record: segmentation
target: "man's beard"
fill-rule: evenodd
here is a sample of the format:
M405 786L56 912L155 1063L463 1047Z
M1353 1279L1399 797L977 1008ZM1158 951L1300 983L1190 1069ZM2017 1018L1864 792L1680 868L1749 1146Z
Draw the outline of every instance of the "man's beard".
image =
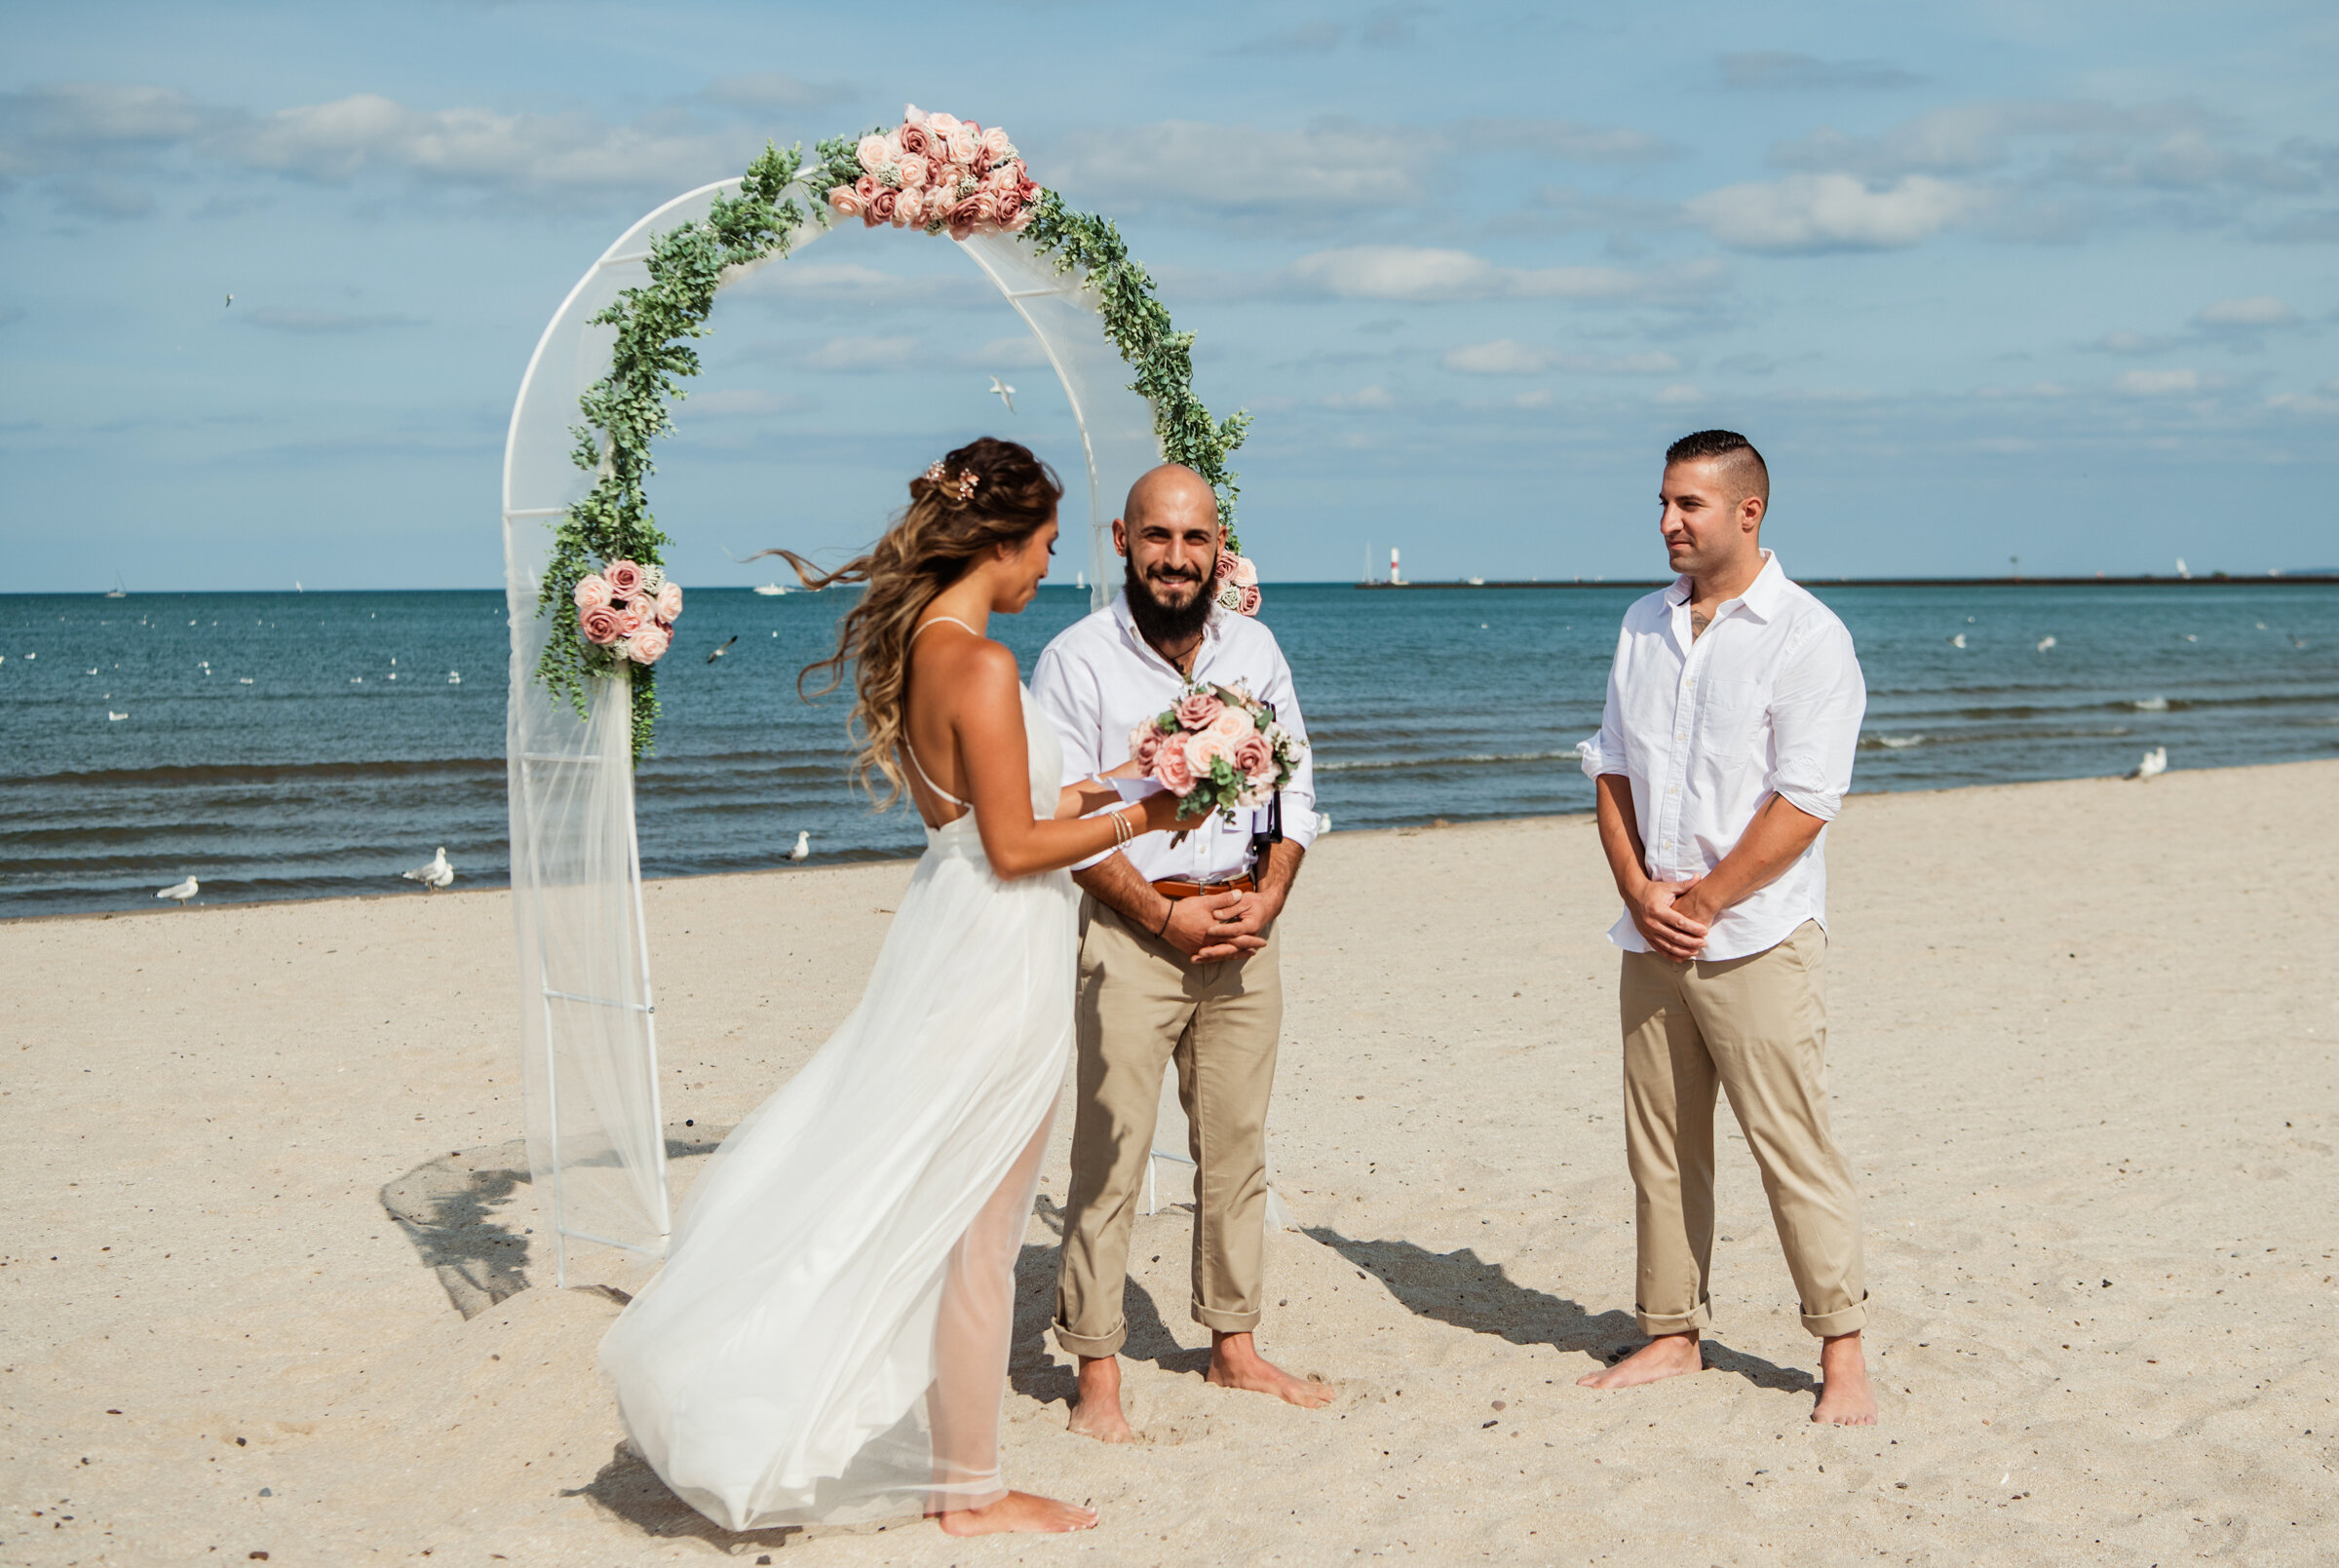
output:
M1158 647L1186 643L1203 631L1213 607L1209 579L1199 581L1192 601L1182 609L1166 606L1156 597L1150 583L1139 574L1133 560L1125 560L1125 582L1131 618L1144 640Z

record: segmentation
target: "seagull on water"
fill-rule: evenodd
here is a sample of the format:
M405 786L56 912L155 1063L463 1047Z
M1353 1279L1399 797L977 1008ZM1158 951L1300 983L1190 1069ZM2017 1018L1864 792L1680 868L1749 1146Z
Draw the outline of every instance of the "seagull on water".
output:
M722 644L717 646L708 656L706 662L709 665L724 656L726 652L738 639L738 635L734 634Z
M2126 776L2129 779L2143 781L2150 780L2167 769L2167 754L2165 746L2144 753L2137 769Z
M1952 646L1959 649L1964 649L1967 645L1966 633L1961 631L1956 633L1949 639Z
M991 389L993 395L999 396L1010 413L1014 413L1013 396L1016 390L1011 385L1004 384L998 376L991 375Z
M808 830L799 830L795 844L788 853L787 858L792 861L801 861L807 860L810 854Z
M115 711L108 708L107 713L108 721L117 721L126 720L130 715L125 711Z
M454 878L454 871L447 861L444 847L440 846L432 862L402 872L402 878L422 883L430 891L449 886Z
M2056 646L2056 638L2051 634L2040 639L2036 645L2036 651L2043 653Z
M155 896L159 899L169 899L174 900L182 907L199 893L199 884L195 875L189 875L179 883L157 892Z

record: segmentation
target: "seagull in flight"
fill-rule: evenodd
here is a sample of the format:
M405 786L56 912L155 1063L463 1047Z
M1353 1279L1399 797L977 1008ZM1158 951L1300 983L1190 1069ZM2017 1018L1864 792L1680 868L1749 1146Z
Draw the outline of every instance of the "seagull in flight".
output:
M710 665L722 657L731 646L738 641L738 634L734 634L722 644L717 646L708 655L706 663Z
M179 883L157 892L155 896L159 899L169 899L174 900L183 908L188 900L199 893L199 884L195 875L189 875Z
M991 375L991 389L993 395L999 396L1011 414L1015 411L1013 399L1016 389L1012 385L1004 384L998 376Z
M232 292L228 292L225 296L224 308L232 307L234 296Z
M430 891L449 886L454 878L454 871L447 861L444 847L440 846L432 862L402 872L402 878L422 883Z

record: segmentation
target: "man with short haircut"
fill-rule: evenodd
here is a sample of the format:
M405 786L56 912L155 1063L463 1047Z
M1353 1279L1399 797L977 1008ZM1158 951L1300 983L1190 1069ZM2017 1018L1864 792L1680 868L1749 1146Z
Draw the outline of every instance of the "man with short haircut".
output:
M1848 631L1823 604L1790 580L1758 539L1770 496L1767 465L1743 435L1707 430L1680 439L1667 451L1661 529L1677 582L1633 603L1624 619L1599 734L1582 746L1583 768L1596 783L1599 836L1627 910L1609 934L1620 949L1628 1163L1636 1188L1637 1322L1649 1343L1581 1386L1619 1389L1703 1369L1700 1333L1711 1325L1708 1286L1714 1221L1713 1112L1717 1087L1726 1093L1759 1167L1808 1331L1820 1339L1822 1385L1811 1419L1827 1424L1872 1425L1876 1413L1861 1348L1865 1294L1856 1187L1830 1129L1824 1070L1824 837L1849 786L1866 691Z
M1060 1346L1080 1358L1072 1430L1112 1443L1134 1439L1121 1401L1118 1353L1128 1336L1123 1308L1128 1247L1152 1146L1166 1066L1174 1061L1196 1166L1192 1318L1213 1332L1208 1380L1316 1409L1331 1398L1330 1385L1294 1377L1263 1358L1253 1342L1264 1300L1262 1258L1267 1199L1265 1128L1283 1008L1275 926L1316 826L1311 765L1304 757L1283 793L1286 837L1259 852L1249 813L1234 824L1212 815L1182 836L1148 835L1073 872L1084 892L1076 1012L1077 1080L1071 1168L1054 1329ZM1050 642L1033 671L1033 698L1060 731L1068 781L1127 762L1132 729L1169 708L1188 681L1248 687L1298 739L1306 736L1287 665L1272 632L1258 621L1215 607L1212 589L1223 539L1214 488L1191 468L1164 464L1138 478L1112 529L1126 561L1125 592Z

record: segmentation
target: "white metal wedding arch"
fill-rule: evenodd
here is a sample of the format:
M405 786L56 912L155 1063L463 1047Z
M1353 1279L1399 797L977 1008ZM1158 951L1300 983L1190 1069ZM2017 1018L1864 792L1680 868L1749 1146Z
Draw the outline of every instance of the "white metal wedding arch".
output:
M536 678L553 621L538 610L554 523L592 489L595 476L571 460L581 394L609 370L614 328L591 321L628 288L649 282L645 264L655 236L706 216L717 197L737 196L742 179L704 185L656 209L622 234L577 283L544 330L522 379L508 432L501 501L512 649L507 731L512 877L520 979L526 1143L534 1185L555 1242L556 1279L566 1284L568 1243L581 1242L661 1256L671 1228L652 992L633 812L631 698L624 676L590 683L584 716ZM1162 458L1151 402L1129 388L1130 368L1100 326L1095 293L1017 235L990 232L952 242L978 265L1026 323L1064 388L1082 443L1088 500L1092 599L1101 606L1118 575L1109 522L1130 482ZM1182 1160L1182 1117L1156 1141L1165 1156ZM806 223L789 244L790 256L825 231ZM769 261L725 274L725 286ZM800 184L786 195L817 208Z

